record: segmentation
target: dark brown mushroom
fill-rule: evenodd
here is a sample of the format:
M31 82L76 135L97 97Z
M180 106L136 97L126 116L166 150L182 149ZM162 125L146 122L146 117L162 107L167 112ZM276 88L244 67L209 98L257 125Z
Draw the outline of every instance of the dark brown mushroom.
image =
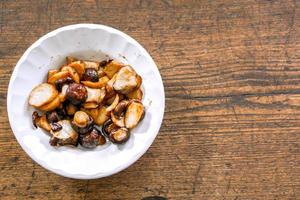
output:
M98 82L99 78L99 75L97 70L93 68L88 68L84 71L86 72L82 75L82 80L85 81Z
M32 122L35 128L37 128L37 124L40 117L38 113L39 112L34 111L32 114Z
M123 127L122 128L118 127L115 123L114 125L113 121L110 119L103 124L102 128L102 132L112 143L119 144L125 143L129 138L130 136L129 130L128 129Z
M101 134L98 129L94 127L90 132L84 135L80 135L79 140L79 144L84 147L87 148L95 148L96 146L105 144L106 140L105 139Z
M120 129L116 129L112 130L112 131L109 136L110 141L116 144L122 144L126 142L130 138L130 134L128 129L126 128L118 128Z
M107 137L109 137L110 132L113 132L111 131L119 128L119 127L113 123L114 122L110 119L109 119L103 124L102 129L102 133Z
M129 101L127 100L122 100L115 108L113 112L116 117L121 117L122 113L124 112L127 107L129 103Z
M74 83L70 84L66 92L66 97L72 104L77 105L81 104L85 102L87 98L87 89L82 85L77 83Z
M59 123L55 122L51 123L50 124L51 130L55 132L59 131L63 128L62 127Z

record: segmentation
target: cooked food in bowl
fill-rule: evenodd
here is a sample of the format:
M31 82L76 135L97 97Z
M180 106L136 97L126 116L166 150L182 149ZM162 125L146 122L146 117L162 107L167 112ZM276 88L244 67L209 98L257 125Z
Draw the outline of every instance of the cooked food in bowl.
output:
M86 148L93 148L106 143L106 138L114 144L122 144L129 140L130 134L130 130L137 126L139 122L143 119L145 112L145 108L141 101L143 96L141 87L142 79L132 67L118 62L114 60L105 60L100 62L80 60L72 57L66 57L66 63L58 69L48 70L47 83L42 83L31 90L28 103L41 112L33 111L32 116L33 126L41 128L47 132L50 136L50 145L55 146L62 146L67 145L78 146L78 144Z

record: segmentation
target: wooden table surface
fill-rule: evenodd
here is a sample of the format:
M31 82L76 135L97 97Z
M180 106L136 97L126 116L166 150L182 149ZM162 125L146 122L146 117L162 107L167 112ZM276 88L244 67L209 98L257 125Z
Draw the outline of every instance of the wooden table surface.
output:
M1 0L0 7L0 193L0 199L127 199L132 200L158 196L170 199L300 199L300 2L296 0L236 0L202 1L166 0L157 1L145 0L135 0L43 1L36 0L8 1ZM8 123L6 107L7 88L10 76L17 61L27 48L42 35L59 27L76 23L97 23L112 26L131 35L145 47L153 57L163 78L166 96L166 107L164 119L159 135L145 155L129 168L113 176L96 180L77 180L61 177L46 170L31 160L21 148L15 139Z

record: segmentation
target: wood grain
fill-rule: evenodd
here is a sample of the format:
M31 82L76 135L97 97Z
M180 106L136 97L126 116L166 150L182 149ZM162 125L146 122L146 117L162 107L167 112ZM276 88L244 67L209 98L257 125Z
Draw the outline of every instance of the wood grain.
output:
M213 1L173 0L152 1L144 0L112 1L108 0L64 1L21 1L0 1L0 176L0 199L140 199L152 196L158 196L174 199L299 199L300 195L300 15L300 1L282 0L219 0ZM6 110L6 93L10 76L17 61L30 44L46 33L59 27L75 23L97 23L113 26L129 34L136 39L150 52L157 64L164 81L166 97L166 107L164 121L159 134L152 146L142 158L126 170L110 177L90 181L67 179L49 172L33 162L19 146L12 133L8 122Z

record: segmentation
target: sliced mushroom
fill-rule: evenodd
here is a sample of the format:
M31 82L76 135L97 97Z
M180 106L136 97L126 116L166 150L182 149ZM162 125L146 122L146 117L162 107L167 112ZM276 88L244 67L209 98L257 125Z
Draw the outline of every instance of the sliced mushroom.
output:
M141 80L133 69L129 66L124 66L126 67L121 68L118 73L117 73L115 82L113 84L113 89L122 94L127 94L136 89L140 84L140 80Z
M106 93L105 89L95 89L87 87L86 86L87 92L87 96L86 103L91 102L93 102L99 104L104 100Z
M48 83L55 84L56 81L60 79L66 78L66 77L70 76L69 71L62 71L58 72L49 77L47 81Z
M116 73L107 83L106 86L107 97L108 96L107 98L111 98L110 97L114 96L115 92L113 86L114 83L116 79L117 75Z
M46 115L39 116L39 115L35 110L32 115L32 120L33 124L36 128L39 127L49 132L50 132L51 128L51 127L47 120Z
M44 83L35 87L31 92L29 98L29 104L35 107L39 107L44 105L52 101L57 97L58 93L58 92L54 86L50 84L46 83Z
M109 112L115 109L115 108L118 104L119 103L119 99L120 99L118 94L116 94L113 102L108 106L106 110Z
M115 124L120 127L125 127L125 120L124 115L122 115L119 117L118 117L113 113L115 112L111 112L111 118L114 124Z
M120 101L111 113L111 118L114 124L115 124L120 127L125 127L125 119L124 117L126 109L128 105L129 101L125 100Z
M100 126L101 125L109 118L110 112L108 112L106 107L104 106L102 106L98 108L98 115L96 120L95 123Z
M128 106L126 110L125 117L125 122L126 128L131 129L135 127L144 116L144 108L143 104L139 101L131 101L131 102Z
M81 83L88 87L93 88L100 88L105 87L109 80L110 79L106 76L102 77L96 82L86 81L81 81Z
M60 98L58 95L54 100L49 103L46 104L39 107L38 108L39 110L44 111L50 111L55 109L61 105Z
M72 104L77 105L81 104L85 102L88 96L88 94L87 90L83 85L75 83L71 83L67 89L66 94L66 99L68 99Z
M67 71L72 79L75 81L73 82L80 83L80 79L79 75L75 69L69 66L65 66L63 67L62 67L61 71L64 72L62 71Z
M140 87L142 83L142 77L139 75L137 75L137 84L136 88L140 88Z
M75 145L76 147L78 140L78 133L72 128L71 123L69 120L62 120L58 122L57 123L62 127L59 131L55 131L51 130L52 137L50 141L50 144L53 146L73 145Z
M132 99L142 100L143 96L143 93L140 87L139 89L137 89L127 94L126 95L127 98Z
M109 78L112 78L116 72L117 73L124 65L122 63L118 63L118 62L111 60L113 61L108 62L105 66L103 71L106 73Z
M85 63L82 61L73 61L75 62L71 62L71 63L67 65L75 69L77 73L78 73L81 78L82 74L84 74L85 70Z

